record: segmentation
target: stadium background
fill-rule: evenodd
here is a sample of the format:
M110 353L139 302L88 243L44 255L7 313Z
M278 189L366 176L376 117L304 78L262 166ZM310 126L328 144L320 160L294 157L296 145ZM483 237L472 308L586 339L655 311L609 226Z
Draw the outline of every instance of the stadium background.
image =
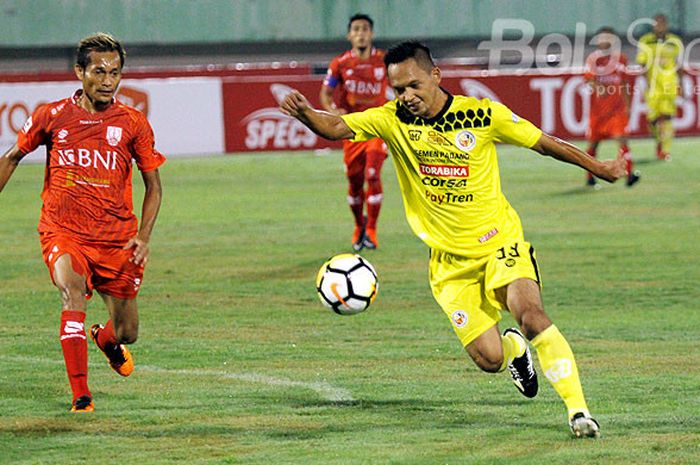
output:
M569 139L583 138L587 122L587 98L581 75L582 60L591 49L587 42L599 27L612 24L623 37L632 22L661 12L668 15L671 27L688 42L700 34L700 2L651 0L610 2L601 0L590 1L581 9L580 2L518 1L439 0L351 1L316 0L198 1L69 1L28 0L3 2L0 15L0 150L9 148L30 112L40 103L66 96L77 86L72 71L74 46L81 37L96 31L108 31L125 42L129 56L119 98L145 111L155 128L160 149L171 155L188 155L335 148L339 145L324 141L275 109L289 88L299 88L315 102L325 68L332 57L348 47L345 36L348 16L363 11L375 18L376 45L384 48L399 40L418 38L429 44L445 73L444 84L450 91L501 100L548 132ZM526 71L517 66L520 53L504 49L498 66L487 67L489 52L483 45L491 38L495 19L514 18L530 22L535 38L527 44L537 59ZM693 89L698 86L698 76L689 72L684 81L688 97L680 100L676 129L680 135L697 134L700 128L700 101ZM637 78L629 128L634 136L646 136L643 76ZM572 44L573 55L567 60L562 42ZM506 39L517 40L520 33L508 29ZM625 50L633 59L634 47L626 41ZM637 37L649 27L643 25L634 30ZM30 159L40 159L44 154L34 153ZM543 38L555 42L545 48ZM690 50L690 62L695 55L695 46Z

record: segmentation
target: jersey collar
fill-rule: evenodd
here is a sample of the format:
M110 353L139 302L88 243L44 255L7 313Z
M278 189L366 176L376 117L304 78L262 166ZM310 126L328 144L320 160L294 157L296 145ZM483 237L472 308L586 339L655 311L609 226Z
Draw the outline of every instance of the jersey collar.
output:
M400 103L398 103L396 112L397 116L402 122L410 124L424 125L428 126L432 125L441 119L449 109L452 103L454 98L452 94L441 86L440 89L447 95L447 99L441 110L432 118L423 118L412 114Z

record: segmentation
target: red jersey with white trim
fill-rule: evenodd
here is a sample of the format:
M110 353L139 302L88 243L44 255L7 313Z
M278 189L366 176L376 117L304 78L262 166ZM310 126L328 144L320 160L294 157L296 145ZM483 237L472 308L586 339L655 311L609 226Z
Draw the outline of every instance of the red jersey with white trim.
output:
M386 68L383 61L385 53L383 50L372 48L368 59L361 59L354 51L350 50L334 58L330 64L323 85L333 89L340 86L340 95L338 103L338 107L350 112L356 112L382 105L388 101L386 96L387 90Z
M623 93L628 91L625 86L631 86L631 78L627 70L628 59L623 53L607 54L597 49L589 55L586 61L586 66L584 76L587 81L592 80L592 88L590 114L592 118L607 117L616 113L626 113L626 105L625 98Z
M47 153L44 186L42 194L43 204L38 228L39 232L66 233L89 243L118 244L124 243L137 234L137 219L133 212L131 175L133 160L141 172L153 171L165 162L165 157L155 149L153 131L143 113L116 100L107 110L91 114L76 103L82 92L78 90L72 97L40 106L27 121L18 136L17 146L25 154L34 150L40 145L46 145Z

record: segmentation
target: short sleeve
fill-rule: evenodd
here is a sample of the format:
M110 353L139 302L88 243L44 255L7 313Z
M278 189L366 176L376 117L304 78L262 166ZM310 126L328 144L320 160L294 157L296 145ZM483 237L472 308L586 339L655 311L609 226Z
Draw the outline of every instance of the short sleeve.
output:
M47 105L40 105L26 121L23 127L18 134L17 145L19 149L22 153L27 154L35 150L40 145L45 144L48 136L47 130L49 110Z
M133 143L133 157L140 171L145 172L152 171L156 169L164 163L167 158L155 149L155 142L153 130L144 115L139 112L139 116L136 121L135 136Z
M648 63L653 52L651 47L648 42L649 42L649 38L645 35L640 40L638 44L638 49L636 57L636 62L644 67Z
M520 117L514 113L506 106L497 102L491 102L490 106L492 113L491 134L494 141L529 148L535 145L542 135L542 131L530 122Z
M341 78L339 70L339 63L337 58L332 60L327 70L323 83L324 86L331 88L335 88L340 82Z
M365 141L378 137L384 139L388 132L389 123L392 113L387 107L388 104L384 106L371 108L364 111L341 115L342 119L355 134L355 137L351 140L356 142Z

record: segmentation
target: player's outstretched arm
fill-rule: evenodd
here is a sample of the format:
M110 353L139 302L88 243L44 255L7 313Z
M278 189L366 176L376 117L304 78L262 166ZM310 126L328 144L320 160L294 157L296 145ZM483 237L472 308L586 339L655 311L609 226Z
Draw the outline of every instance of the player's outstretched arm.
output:
M21 152L16 143L0 158L0 192L2 191L12 175L15 169L25 154Z
M285 98L280 107L281 111L286 114L297 119L314 132L324 138L332 140L349 139L353 138L355 134L345 123L340 116L312 108L308 101L302 94L295 90L288 94Z
M543 133L537 143L531 148L539 153L543 155L550 156L561 161L573 164L581 167L587 170L596 176L609 182L614 182L621 177L626 176L627 174L625 161L620 158L609 160L599 160L590 156L575 146L558 138Z
M150 237L160 208L162 196L162 188L158 169L146 172L142 172L142 176L145 186L144 202L143 200L141 222L138 234L129 240L123 248L127 250L133 248L132 257L130 261L137 265L146 265L150 254Z

